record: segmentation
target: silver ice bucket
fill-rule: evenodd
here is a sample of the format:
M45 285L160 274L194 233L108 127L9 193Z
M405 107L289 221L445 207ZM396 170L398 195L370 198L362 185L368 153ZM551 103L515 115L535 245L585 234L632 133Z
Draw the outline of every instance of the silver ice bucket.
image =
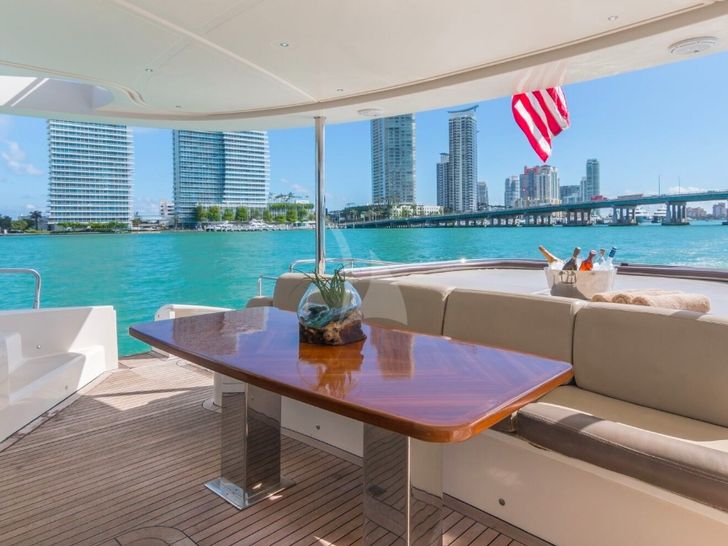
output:
M590 300L594 294L612 290L617 271L616 267L610 270L574 271L555 270L547 267L544 269L551 295Z

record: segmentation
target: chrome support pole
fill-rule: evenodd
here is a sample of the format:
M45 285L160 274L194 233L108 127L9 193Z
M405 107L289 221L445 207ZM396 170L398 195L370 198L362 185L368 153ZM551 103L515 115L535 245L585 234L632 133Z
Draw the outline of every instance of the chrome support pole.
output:
M321 116L315 116L315 144L316 166L315 174L316 182L315 194L316 236L316 253L315 272L320 275L325 273L326 266L325 251L325 217L326 213L325 200L325 117Z
M221 476L205 486L238 509L243 509L295 484L281 474L281 396L240 381L223 381L221 428Z
M364 424L363 472L364 476L364 545L369 546L382 543L383 537L392 538L387 544L402 546L442 546L443 468L442 444L423 442L372 425Z

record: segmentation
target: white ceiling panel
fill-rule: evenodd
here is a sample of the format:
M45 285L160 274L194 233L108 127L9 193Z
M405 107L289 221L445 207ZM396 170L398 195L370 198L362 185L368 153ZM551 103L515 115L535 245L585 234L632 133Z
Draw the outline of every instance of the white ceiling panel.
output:
M63 97L47 93L21 101L15 107L0 104L0 111L36 115L95 117L174 126L260 128L306 124L315 114L326 114L332 122L359 119L358 110L373 106L382 108L386 115L454 105L506 95L527 88L586 80L677 60L666 51L672 41L708 34L720 38L716 51L728 48L728 2L696 2L692 0L461 0L452 3L439 0L47 0L0 0L0 75L36 76L78 81L107 88L114 98L106 105L70 100L67 93L86 88L67 86Z

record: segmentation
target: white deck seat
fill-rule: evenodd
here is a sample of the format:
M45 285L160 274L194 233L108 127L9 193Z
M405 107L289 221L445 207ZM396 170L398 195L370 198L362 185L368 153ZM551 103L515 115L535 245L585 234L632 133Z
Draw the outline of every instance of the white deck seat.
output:
M0 312L0 406L0 442L4 439L106 371L114 369L118 366L118 357L116 333L116 317L113 307L84 307Z

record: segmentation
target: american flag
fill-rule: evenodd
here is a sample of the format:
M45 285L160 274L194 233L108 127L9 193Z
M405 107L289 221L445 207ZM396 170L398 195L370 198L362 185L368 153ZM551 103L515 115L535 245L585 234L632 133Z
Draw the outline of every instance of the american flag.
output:
M562 130L569 127L569 115L565 97L560 86L517 94L512 97L512 110L516 122L524 133L532 147L543 162L547 161L552 151L552 138L559 134Z

